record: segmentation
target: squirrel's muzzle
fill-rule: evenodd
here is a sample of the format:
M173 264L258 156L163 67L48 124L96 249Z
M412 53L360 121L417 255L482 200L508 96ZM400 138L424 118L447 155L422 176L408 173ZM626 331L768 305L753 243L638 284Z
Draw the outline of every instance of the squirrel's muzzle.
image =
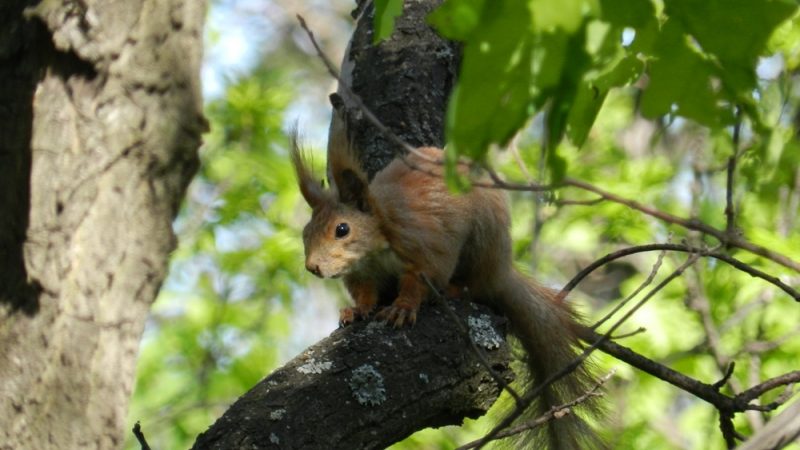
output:
M306 265L306 269L313 274L318 277L321 278L323 277L321 273L321 271L319 265L311 264L307 262Z

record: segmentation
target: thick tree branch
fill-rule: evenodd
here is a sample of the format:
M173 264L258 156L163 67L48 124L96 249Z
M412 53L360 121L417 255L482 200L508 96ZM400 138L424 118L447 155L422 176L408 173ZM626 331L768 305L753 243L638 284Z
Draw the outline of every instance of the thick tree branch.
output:
M464 417L477 417L485 413L502 390L469 346L468 339L453 323L447 308L451 308L461 322L470 323L470 334L482 349L492 370L508 383L512 379L510 350L503 338L506 320L492 314L486 307L454 300L450 305L436 302L424 305L414 328L395 329L377 321L359 322L337 331L273 373L240 398L210 429L198 437L193 449L266 448L340 449L370 449L383 448L422 428L462 423Z

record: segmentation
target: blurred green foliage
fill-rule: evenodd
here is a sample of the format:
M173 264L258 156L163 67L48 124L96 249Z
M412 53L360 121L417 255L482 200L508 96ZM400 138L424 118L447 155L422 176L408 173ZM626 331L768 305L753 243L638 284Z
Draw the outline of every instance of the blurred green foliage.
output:
M260 68L247 76L230 84L224 96L207 104L206 113L212 126L201 152L202 164L200 172L190 187L187 199L175 226L181 242L172 259L171 274L155 305L143 340L136 387L130 417L141 420L154 448L187 448L198 434L223 412L231 401L251 387L288 355L280 354L291 332L288 328L292 297L304 272L302 243L298 237L303 218L296 207L302 200L295 188L293 172L285 153L286 139L282 129L284 112L294 95L287 80L274 72Z
M692 218L725 229L726 163L736 150L738 164L733 195L737 224L745 238L800 261L800 107L800 15L795 2L787 0L639 1L609 0L449 0L429 19L444 35L464 42L464 67L448 112L449 157L463 155L489 162L513 182L552 182L568 176L675 215ZM181 243L173 258L170 277L155 304L143 342L129 423L140 420L154 449L186 448L230 403L297 350L292 344L319 324L295 321L299 305L293 301L312 281L303 272L300 230L309 211L297 193L285 150L287 114L309 84L331 81L299 76L272 60L229 82L225 95L206 104L211 127L201 154L203 163L175 225ZM723 391L729 394L798 367L800 307L779 289L715 260L703 259L660 292L622 328L646 330L621 341L644 355L707 383L718 381L730 361L737 367ZM559 288L583 267L607 253L627 246L668 241L714 246L714 240L571 187L544 193L511 193L515 257L545 283ZM617 369L607 388L609 419L600 427L614 449L724 449L715 410L702 401L602 354L597 356L598 372ZM601 317L648 278L658 254L639 254L610 265L583 282L571 297L591 320ZM480 436L492 422L491 416L457 427L421 431L393 449L448 449ZM739 250L729 250L737 258L798 288L800 275L773 262ZM398 1L384 0L377 16L380 39L389 36ZM666 254L654 285L687 259L685 254ZM747 435L763 421L761 413L736 418L737 430ZM282 48L295 64L316 65L296 49ZM494 144L507 145L514 137L511 151L486 151ZM775 400L781 389L763 396L764 403ZM325 326L333 329L336 316L327 316ZM734 128L739 129L738 149L734 149ZM340 293L336 281L324 285ZM139 448L131 438L127 448Z

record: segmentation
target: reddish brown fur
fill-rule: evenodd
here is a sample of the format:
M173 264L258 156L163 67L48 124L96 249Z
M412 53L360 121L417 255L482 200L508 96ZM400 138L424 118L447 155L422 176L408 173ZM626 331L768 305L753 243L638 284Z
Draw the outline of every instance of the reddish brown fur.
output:
M329 170L335 182L334 191L320 195L297 150L293 154L301 189L313 210L312 218L304 231L307 267L323 278L343 276L356 306L342 311L341 322L367 317L374 310L381 287L398 282L399 292L391 306L379 312L378 317L398 326L415 323L418 307L430 293L425 277L440 291L452 286L466 287L473 297L495 304L511 321L513 329L527 351L534 382L540 382L566 365L575 357L574 314L565 304L553 301L552 293L518 273L513 267L507 200L502 190L474 189L462 195L453 195L444 184L441 165L429 161L441 158L441 150L422 147L402 160L394 160L368 184L349 147L333 146L329 150ZM537 442L553 449L595 447L591 432L580 418L573 415L550 423L548 437ZM582 394L588 381L588 371L581 369L544 391L538 412L542 412ZM346 237L336 237L335 230L340 223L347 223L351 231Z

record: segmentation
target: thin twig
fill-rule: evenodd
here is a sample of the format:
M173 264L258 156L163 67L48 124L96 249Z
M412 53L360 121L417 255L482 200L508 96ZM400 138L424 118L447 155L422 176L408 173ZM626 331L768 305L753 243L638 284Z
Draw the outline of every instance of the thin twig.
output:
M720 390L728 381L731 377L734 372L735 366L735 361L731 361L728 365L721 379L713 384L712 386L718 390Z
M389 129L366 105L361 99L340 76L335 66L323 51L317 42L313 33L307 25L304 18L298 14L296 16L301 26L308 36L319 57L322 61L330 75L337 80L340 86L372 125L376 127L380 133L386 137L393 143L399 146L407 153L411 153L429 162L439 164L443 164L443 160L433 159L418 151L418 149L402 139Z
M726 181L726 205L725 209L726 223L726 232L729 236L733 236L736 232L734 198L733 192L734 190L734 179L736 168L739 148L740 134L742 123L741 108L736 107L735 117L736 119L733 130L733 135L732 139L733 151L727 162Z
M535 183L532 177L520 155L518 145L510 145L509 149L515 161L524 177L529 184Z
M750 275L764 280L778 287L797 301L800 301L800 293L780 280L726 254L681 244L664 243L666 244L649 244L627 248L610 253L594 262L582 270L571 279L557 295L557 299L564 299L570 291L574 289L585 277L598 268L616 259L638 253L663 250L698 254L702 256L709 256L724 262Z
M141 429L140 423L141 422L137 421L134 426L132 430L134 435L139 443L142 450L151 450Z
M737 356L743 353L754 354L761 354L776 349L791 339L799 335L800 335L800 326L796 326L794 330L782 336L772 340L767 341L757 340L746 343L741 351L736 354Z
M743 409L745 405L769 391L779 387L800 382L800 371L793 371L770 379L760 384L750 388L737 395L734 399Z
M609 319L627 304L630 300L634 298L646 287L651 284L662 264L664 255L666 254L666 250L662 250L659 254L657 260L653 266L648 276L633 292L620 302L606 315L590 327L595 330Z
M606 200L603 197L587 200L558 199L553 200L553 204L560 206L568 206L573 205L586 206L590 206L598 204Z
M800 263L784 255L748 241L737 234L729 235L725 232L696 219L686 219L642 204L633 200L622 197L603 190L587 182L571 178L567 178L562 181L565 186L570 186L592 192L610 201L624 205L630 208L672 224L711 236L727 246L736 247L757 255L761 256L800 273Z
M794 383L786 385L783 392L773 401L765 405L749 405L749 408L753 409L757 409L762 412L768 412L773 411L784 404L794 396L795 392L793 388L794 387Z
M614 340L618 340L634 336L635 335L640 334L646 332L646 328L642 327L640 327L635 330L629 332L616 335L613 336L612 335L610 339Z

